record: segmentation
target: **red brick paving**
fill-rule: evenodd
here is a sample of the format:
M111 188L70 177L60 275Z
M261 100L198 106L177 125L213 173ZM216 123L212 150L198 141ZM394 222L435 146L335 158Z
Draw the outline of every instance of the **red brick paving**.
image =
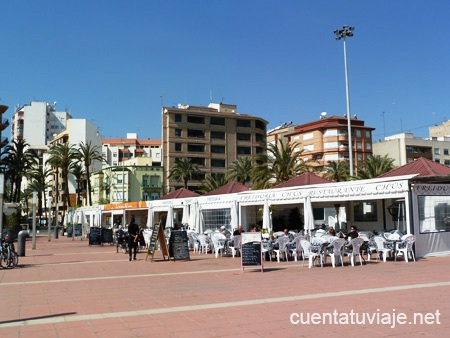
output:
M46 237L38 237L36 250L31 250L31 241L26 242L26 257L19 257L19 267L11 270L0 270L0 290L2 301L0 312L0 337L197 337L362 337L406 336L411 337L444 337L450 326L450 298L448 294L450 282L449 257L431 257L406 264L402 261L370 262L363 266L349 266L332 268L329 262L326 267L302 268L302 262L264 262L264 271L247 269L242 273L239 258L223 257L191 253L191 261L161 261L159 251L155 255L156 261L145 260L147 253L139 253L137 261L129 262L126 254L116 252L113 246L89 246L86 240L73 240L63 237L48 242ZM409 320L414 312L440 312L440 324L426 325L413 324L399 325L392 329L389 325L302 324L294 325L290 322L291 313L332 313L335 309L340 313L405 313ZM398 286L408 286L399 290L393 290Z

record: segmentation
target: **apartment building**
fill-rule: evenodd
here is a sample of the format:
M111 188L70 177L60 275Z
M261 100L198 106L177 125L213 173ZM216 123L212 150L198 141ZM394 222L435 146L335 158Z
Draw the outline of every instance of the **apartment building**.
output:
M192 162L197 164L201 172L189 181L189 190L195 190L208 175L226 172L229 165L240 157L249 157L266 151L266 133L267 121L255 116L238 113L236 105L220 103L211 103L206 107L202 106L178 105L178 107L162 107L162 138L163 170L163 185L165 195L182 187L184 183L169 179L168 177L177 160L183 158L189 158Z
M303 152L299 155L320 173L329 161L349 161L349 150L348 121L346 117L334 116L327 117L326 113L322 113L319 120L296 126L293 132L286 135L290 143L299 143L297 151ZM364 120L358 120L355 115L350 121L352 136L353 161L356 173L356 168L368 157L372 155L372 132L375 128L365 126Z
M403 133L385 137L383 141L382 140L373 144L373 151L374 155L379 155L383 156L387 154L390 158L394 159L394 166L400 166L409 163L421 157L429 159L435 162L450 166L450 137L440 136L439 137L423 138L416 137L411 133Z

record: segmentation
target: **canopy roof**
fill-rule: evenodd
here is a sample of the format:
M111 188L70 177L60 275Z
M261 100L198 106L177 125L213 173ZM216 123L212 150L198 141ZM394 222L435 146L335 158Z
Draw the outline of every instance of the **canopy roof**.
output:
M450 167L447 166L422 157L419 158L379 176L377 177L382 178L405 175L416 174L420 177L428 177L435 176L450 175Z
M169 199L186 198L195 197L199 196L199 194L184 188L181 188L168 194L158 199L160 200Z
M283 182L278 185L273 187L274 188L291 187L295 186L299 186L315 184L321 184L328 183L332 182L328 180L313 173L309 172L305 172L296 177L284 182Z
M207 195L218 195L223 194L236 193L246 191L250 190L248 189L250 188L241 183L236 181L233 181L223 186L209 192L203 195L209 196Z

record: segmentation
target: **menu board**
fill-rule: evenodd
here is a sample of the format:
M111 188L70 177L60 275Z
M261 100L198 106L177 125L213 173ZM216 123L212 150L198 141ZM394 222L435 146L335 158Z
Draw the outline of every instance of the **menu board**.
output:
M90 228L89 239L89 245L100 245L102 244L102 240L101 235L102 229L93 227L94 228Z
M189 251L189 242L188 237L186 231L171 231L169 242L169 255L175 259L173 260L190 260Z
M256 268L257 267L261 267L261 271L263 271L262 258L262 238L260 232L252 232L250 233L241 233L241 261L242 271L246 267Z
M146 259L146 261L149 255L153 256L152 257L152 261L153 261L153 257L156 249L156 242L159 241L160 247L165 261L166 255L170 261L170 257L165 235L164 231L159 222L156 223L154 223L152 233L149 244Z
M84 225L80 224L75 224L74 227L74 237L82 237L82 226Z
M114 243L113 236L113 229L111 229L101 228L101 240L102 244L107 243L112 244Z

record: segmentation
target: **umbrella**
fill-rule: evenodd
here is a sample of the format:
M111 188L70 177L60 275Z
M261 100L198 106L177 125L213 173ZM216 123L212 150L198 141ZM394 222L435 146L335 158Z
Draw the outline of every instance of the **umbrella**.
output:
M189 206L188 204L184 204L183 207L182 222L180 222L184 225L189 223L190 216L189 213Z
M194 232L199 233L197 228L198 208L198 202L196 201L190 204L189 223L188 221L190 229L196 231Z
M151 207L150 206L148 210L147 225L146 223L147 227L148 228L152 228L153 226L154 219L153 208Z
M169 209L167 214L165 228L173 228L174 226L174 220L173 222L174 216L174 212L172 204L171 206L170 204Z
M272 225L270 212L270 208L268 199L265 199L264 203L263 214L263 229L266 229L268 233L272 232Z
M198 233L200 234L204 233L205 229L204 228L204 221L201 207L197 206L198 214L196 218L197 223L196 225L196 229L198 229Z
M309 234L310 232L310 231L314 229L314 218L312 205L310 196L309 195L305 198L304 207L304 228Z
M99 209L97 210L96 210L94 218L94 225L98 227L101 227L101 214L102 214L100 209Z
M230 226L231 230L236 229L237 229L238 225L238 210L237 201L233 201L231 205L230 212Z

